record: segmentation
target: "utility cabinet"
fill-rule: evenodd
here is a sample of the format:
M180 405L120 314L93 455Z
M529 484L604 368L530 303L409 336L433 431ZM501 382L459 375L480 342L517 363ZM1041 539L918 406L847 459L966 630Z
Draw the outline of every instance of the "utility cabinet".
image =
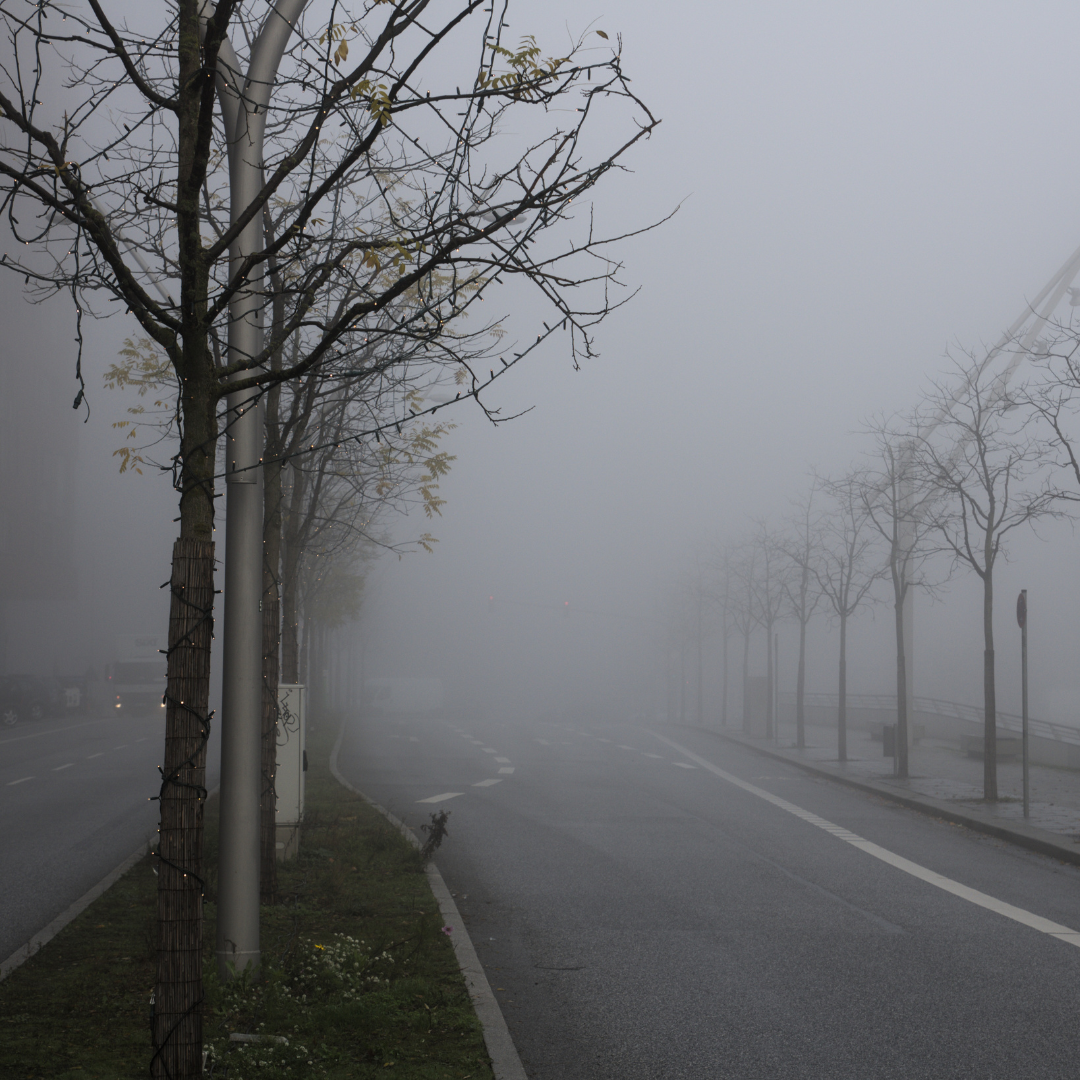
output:
M306 686L298 684L279 684L275 786L276 794L276 856L282 862L298 854L299 832L304 812L305 774L307 766L306 751Z

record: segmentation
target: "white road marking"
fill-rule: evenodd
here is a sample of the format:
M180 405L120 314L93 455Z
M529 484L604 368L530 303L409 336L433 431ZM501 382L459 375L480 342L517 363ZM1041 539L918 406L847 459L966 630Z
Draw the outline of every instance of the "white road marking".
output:
M603 742L605 743L609 743L612 741L609 739L597 736L597 741Z
M681 767L687 769L692 769L696 768L696 766L683 762L673 762L674 766Z
M662 760L663 756L658 754L646 752L645 751L644 756L655 759Z
M618 744L618 747L628 751L632 751L636 748L626 745L622 744Z
M868 854L916 878L979 906L1080 948L1080 932L1015 906L944 876L894 853L794 804L726 772L672 740L653 731L654 736L677 750L720 778L794 815Z
M14 786L33 779L36 777L32 776L28 776L14 781L8 782L6 786Z
M503 782L498 778L490 778L475 783L471 786L478 787L488 787Z
M448 792L416 801L419 803L433 804L448 800L463 794L464 793Z
M534 741L546 746L551 745L548 741L544 739L536 738Z
M92 720L77 724L68 726L0 740L0 745L14 742L43 737L68 731L93 724L111 721L117 717L111 716L96 720Z
M500 774L513 774L515 770L514 767L507 767L503 766L498 770Z
M128 744L122 744L113 748L115 749L113 750L118 750L122 749L127 748Z
M136 743L140 743L144 741L147 741L147 737L144 737L139 739L135 740Z
M487 748L483 748L483 752L493 754L497 754L497 750L493 748Z
M409 741L415 742L419 742L418 738L413 736L409 736Z
M61 771L67 768L72 767L74 763L68 763L57 767L54 767L52 771Z
M87 757L87 761L97 757L102 756L104 752L98 752Z
M497 757L494 759L497 763L504 764L510 764L510 759L503 757Z

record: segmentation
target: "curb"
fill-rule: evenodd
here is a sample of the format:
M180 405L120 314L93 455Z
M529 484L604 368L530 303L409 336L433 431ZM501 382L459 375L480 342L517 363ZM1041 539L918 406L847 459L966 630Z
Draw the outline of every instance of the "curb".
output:
M911 793L901 793L888 785L845 775L838 770L821 763L811 763L799 758L792 753L759 745L734 733L704 729L706 734L731 742L767 757L786 762L810 773L862 791L881 796L906 807L971 829L1061 861L1080 866L1080 849L1056 841L1047 833L1032 826L1016 823L1005 824L976 812L958 810L933 797Z
M150 851L152 839L148 839L136 850L93 887L0 964L0 982L14 970L23 964L104 893L122 876Z
M452 896L437 868L428 862L425 871L445 924L452 927L451 942L471 1000L482 1028L485 1043L491 1062L495 1080L527 1080L527 1076L501 1011ZM396 827L409 842L418 849L423 846L414 831L402 821L343 778L337 766L338 755L345 731L344 721L330 758L330 772L342 786L360 797Z

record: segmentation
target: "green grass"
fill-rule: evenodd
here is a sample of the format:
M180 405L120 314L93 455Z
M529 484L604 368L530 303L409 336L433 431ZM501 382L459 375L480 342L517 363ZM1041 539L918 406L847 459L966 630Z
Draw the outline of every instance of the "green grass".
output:
M398 1076L418 1080L490 1080L492 1075L480 1029L417 853L381 815L333 780L327 766L330 744L315 739L309 745L306 818L299 857L279 867L279 904L262 909L263 970L259 979L220 984L213 972L216 800L207 808L208 879L204 947L207 998L203 1040L211 1050L212 1076L232 1080L281 1080L298 1077L356 1078ZM145 859L0 986L0 1078L114 1079L146 1076L150 1056L149 1001L154 979L155 876ZM232 1031L287 1037L289 1045L228 1043Z

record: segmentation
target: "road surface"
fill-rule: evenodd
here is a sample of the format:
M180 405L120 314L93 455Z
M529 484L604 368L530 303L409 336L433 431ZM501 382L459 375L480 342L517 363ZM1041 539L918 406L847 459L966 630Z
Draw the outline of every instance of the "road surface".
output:
M106 875L156 830L158 804L147 800L158 791L158 766L163 748L164 716L59 717L0 729L0 960L4 960Z
M416 827L436 810L451 810L448 839L435 860L456 898L531 1080L755 1080L1076 1078L1080 1067L1080 870L822 780L701 731L668 726L411 721L351 722L338 761L347 780Z

